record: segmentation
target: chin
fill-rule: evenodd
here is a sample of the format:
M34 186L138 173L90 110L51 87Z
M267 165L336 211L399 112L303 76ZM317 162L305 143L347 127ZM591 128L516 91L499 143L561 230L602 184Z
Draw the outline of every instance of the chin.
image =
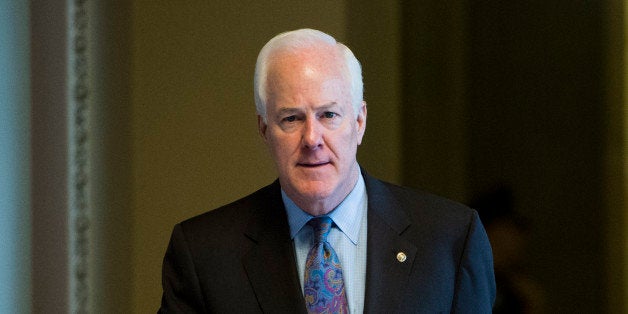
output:
M316 181L314 182L297 182L293 186L294 192L298 194L300 197L312 200L322 200L328 198L332 193L334 185L330 182L322 181Z
M324 199L330 196L333 190L330 183L320 182L310 183L303 186L299 189L300 193L305 196L309 196L309 198L316 199Z

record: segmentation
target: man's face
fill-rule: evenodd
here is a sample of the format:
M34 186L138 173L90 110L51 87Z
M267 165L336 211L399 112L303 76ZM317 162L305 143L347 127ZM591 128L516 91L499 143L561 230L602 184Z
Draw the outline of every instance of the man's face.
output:
M350 83L341 76L346 69L333 48L324 48L305 51L295 54L279 54L274 56L269 67L267 79L267 120L265 124L259 117L260 131L276 164L282 188L302 209L315 216L327 213L340 203L352 189L357 181L359 173L356 157L357 146L361 143L366 124L366 105L362 103L357 118L351 104Z

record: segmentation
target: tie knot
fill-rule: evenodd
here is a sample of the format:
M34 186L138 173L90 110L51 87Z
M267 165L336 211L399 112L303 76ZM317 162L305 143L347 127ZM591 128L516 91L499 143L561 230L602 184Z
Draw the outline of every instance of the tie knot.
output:
M313 229L314 233L314 237L315 243L326 242L327 236L331 229L332 223L332 219L327 216L323 216L317 217L311 219L308 223Z

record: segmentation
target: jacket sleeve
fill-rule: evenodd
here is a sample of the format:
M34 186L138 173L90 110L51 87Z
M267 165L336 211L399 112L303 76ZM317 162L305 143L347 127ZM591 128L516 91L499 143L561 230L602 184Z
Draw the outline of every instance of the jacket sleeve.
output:
M478 214L474 211L470 223L460 264L458 267L453 305L453 313L491 313L495 298L496 290L491 247L485 230L479 218Z
M192 257L191 252L180 224L176 224L174 228L167 251L164 258L162 272L162 282L163 292L161 306L158 313L204 313L201 291L198 279Z

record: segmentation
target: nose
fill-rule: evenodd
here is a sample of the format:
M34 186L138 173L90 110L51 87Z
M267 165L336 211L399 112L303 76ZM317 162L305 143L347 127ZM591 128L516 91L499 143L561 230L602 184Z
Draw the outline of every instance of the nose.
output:
M305 121L303 127L302 142L304 147L311 150L322 146L322 132L320 124L315 118L309 117Z

